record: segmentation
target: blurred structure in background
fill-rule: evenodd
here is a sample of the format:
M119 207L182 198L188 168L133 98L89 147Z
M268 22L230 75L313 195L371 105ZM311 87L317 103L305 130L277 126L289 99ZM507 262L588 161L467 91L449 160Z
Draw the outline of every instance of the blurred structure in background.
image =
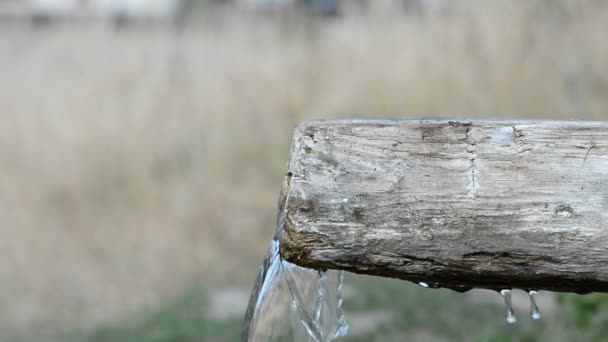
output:
M344 14L344 7L349 8L351 13L353 9L388 13L396 11L415 12L423 11L434 12L440 12L448 8L448 2L444 0L381 0L377 1L361 0L346 1L342 0L0 0L0 20L30 20L36 23L46 23L54 21L103 21L121 24L128 22L137 22L174 23L189 16L196 15L196 10L203 11L214 11L221 7L230 7L232 12L241 10L276 14L286 11L300 11L307 14L330 17Z
M274 230L277 197L295 124L313 118L438 116L608 120L608 2L601 0L523 0L519 1L433 0L0 0L0 341L235 341L253 279ZM501 299L495 294L458 295L414 288L404 282L348 278L346 306L354 334L363 341L532 339L558 341L561 335L580 342L602 333L608 314L602 316L602 296L593 297L594 316L578 313L591 305L570 305L569 318L557 311L553 295L540 298L545 322L538 324L523 321L510 331L503 327ZM522 308L515 292L515 310L527 310L527 300Z
M178 4L178 0L2 0L0 3L0 12L4 18L12 17L16 18L52 21L53 20L66 20L99 19L106 20L110 18L114 18L123 17L133 19L156 20L169 20L176 15Z
M296 0L212 0L208 1L186 0L1 0L0 5L0 17L7 19L33 20L38 23L56 21L108 21L120 24L131 22L142 22L171 23L183 16L192 14L191 9L204 6L206 11L210 6L233 5L234 9L239 8L261 11L275 10L295 6ZM338 14L338 0L301 0L302 4L319 14Z

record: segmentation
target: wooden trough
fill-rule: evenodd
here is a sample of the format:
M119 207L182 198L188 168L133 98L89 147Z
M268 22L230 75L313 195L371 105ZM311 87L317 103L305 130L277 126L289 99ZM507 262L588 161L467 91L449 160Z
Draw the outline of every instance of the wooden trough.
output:
M335 269L407 280L462 291L472 288L504 289L515 288L584 293L595 291L608 292L608 122L552 121L345 120L305 122L296 129L284 188L286 224L281 236L281 254L285 259L301 266L322 269Z

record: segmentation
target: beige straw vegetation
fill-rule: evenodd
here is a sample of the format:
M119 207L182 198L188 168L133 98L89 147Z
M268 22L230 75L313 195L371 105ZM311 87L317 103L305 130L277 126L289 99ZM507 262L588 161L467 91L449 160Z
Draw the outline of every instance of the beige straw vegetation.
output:
M350 15L316 22L230 14L177 31L159 27L132 27L117 31L93 25L61 24L42 30L20 25L0 26L0 330L18 332L96 327L157 306L197 283L212 289L227 286L249 288L274 229L276 203L293 129L298 122L311 118L431 116L608 119L608 4L601 1L562 1L552 7L548 1L508 2L457 1L448 12L426 14Z

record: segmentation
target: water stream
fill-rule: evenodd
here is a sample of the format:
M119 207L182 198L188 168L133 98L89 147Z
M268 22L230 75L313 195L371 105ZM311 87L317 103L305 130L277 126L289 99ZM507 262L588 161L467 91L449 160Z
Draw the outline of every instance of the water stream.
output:
M541 314L535 299L535 297L538 292L535 290L528 290L528 293L530 301L530 315L532 319L537 320L541 318Z
M282 259L280 252L280 236L284 227L286 213L284 204L287 200L286 196L280 206L276 230L267 253L260 268L248 305L242 335L242 342L290 341L321 342L329 342L347 334L348 329L342 309L342 290L344 275L342 271L315 270L301 267ZM512 305L511 289L504 289L499 292L503 298L506 309L506 322L510 324L517 322ZM533 319L540 319L541 315L535 300L536 290L528 290L530 305L530 314ZM418 284L425 289L430 287L429 283L422 282Z
M303 268L282 259L280 253L280 234L284 226L285 214L284 205L282 205L277 220L277 228L267 254L263 261L249 301L241 340L245 342L270 341L297 341L328 342L347 333L347 327L342 310L342 297L341 292L344 276L342 271L328 271Z
M507 323L512 324L516 323L517 320L515 316L512 304L511 289L504 289L499 292L503 296L505 305L507 309L506 320Z

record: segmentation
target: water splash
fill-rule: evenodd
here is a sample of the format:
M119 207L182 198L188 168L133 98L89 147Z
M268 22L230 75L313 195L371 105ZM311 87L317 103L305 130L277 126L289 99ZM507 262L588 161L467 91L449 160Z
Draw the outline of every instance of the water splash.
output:
M499 292L503 296L505 305L507 309L507 313L506 318L507 323L512 324L516 323L517 320L514 314L514 311L512 305L511 290L509 289L504 289Z
M541 318L541 314L535 299L535 296L538 292L535 290L529 290L528 293L530 300L530 315L532 319L537 320Z
M314 270L301 267L282 259L280 253L280 234L284 226L285 214L284 205L280 206L277 228L267 254L262 264L252 292L246 314L242 336L242 341L252 342L263 341L302 341L329 342L340 336L346 335L348 329L342 309L343 298L341 293L344 279L343 271Z

